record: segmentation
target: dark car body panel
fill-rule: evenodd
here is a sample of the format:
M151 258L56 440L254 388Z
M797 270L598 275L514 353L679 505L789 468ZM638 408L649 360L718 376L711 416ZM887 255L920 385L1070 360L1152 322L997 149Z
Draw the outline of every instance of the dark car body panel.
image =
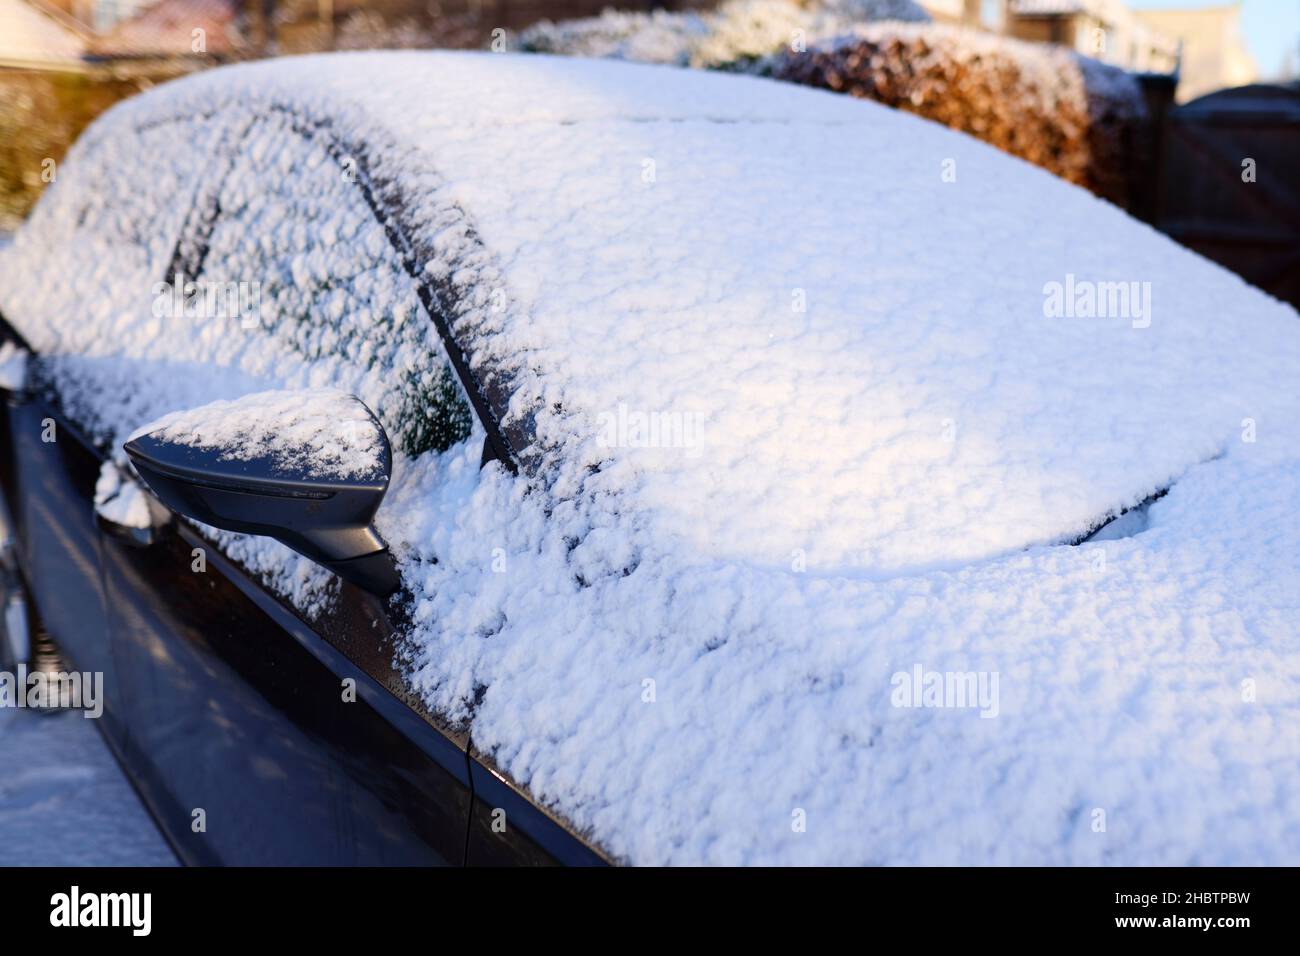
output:
M592 866L606 864L604 858L541 810L503 776L473 755L472 747L470 764L474 790L474 806L467 849L467 863L474 866L539 865Z
M395 728L375 705L382 689L311 629L279 607L251 599L256 586L203 539L188 531L169 535L143 550L110 539L105 546L105 585L132 731L127 754L159 804L170 803L161 817L182 859L244 863L329 865L362 863L459 864L463 858L464 828L470 797L463 749L428 725ZM190 571L195 547L207 552L205 572ZM206 833L193 832L194 810L203 809ZM344 680L356 682L355 700L345 700Z
M92 445L67 422L50 403L37 397L10 397L5 403L0 435L5 443L0 478L4 483L16 535L20 567L31 599L45 627L56 636L66 654L77 661L77 669L102 673L106 689L117 683L102 589L99 555L100 536L92 507L100 460ZM102 718L110 731L121 738L125 729L119 700L108 696Z

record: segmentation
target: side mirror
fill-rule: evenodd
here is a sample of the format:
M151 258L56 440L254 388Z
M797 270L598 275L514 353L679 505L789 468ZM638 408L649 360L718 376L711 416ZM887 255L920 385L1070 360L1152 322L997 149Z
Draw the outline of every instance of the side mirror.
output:
M401 582L389 550L371 523L390 483L391 451L385 430L368 408L352 395L331 390L264 392L168 415L139 431L123 446L141 478L164 504L174 511L220 529L272 537L366 590L384 597L396 591Z

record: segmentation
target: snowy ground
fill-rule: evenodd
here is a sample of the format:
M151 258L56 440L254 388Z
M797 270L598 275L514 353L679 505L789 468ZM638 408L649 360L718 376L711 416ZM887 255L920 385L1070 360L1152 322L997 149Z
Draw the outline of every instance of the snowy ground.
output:
M106 747L94 723L75 712L43 717L26 710L0 709L0 866L52 865L147 866L172 866L177 862Z

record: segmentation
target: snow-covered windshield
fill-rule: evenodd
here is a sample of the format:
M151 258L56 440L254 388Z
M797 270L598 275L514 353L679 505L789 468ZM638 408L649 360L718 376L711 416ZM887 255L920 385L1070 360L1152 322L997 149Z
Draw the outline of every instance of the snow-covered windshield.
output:
M1258 384L1289 365L1294 316L1282 306L1254 296L1250 336L1223 316L1241 312L1242 284L1087 194L974 141L889 110L774 84L752 83L753 95L735 96L722 78L606 64L513 63L466 57L454 81L481 84L476 95L510 107L467 115L434 103L411 124L439 164L440 194L472 208L476 233L504 270L503 309L481 321L468 345L495 366L516 364L512 411L532 415L540 448L563 449L547 460L547 477L558 489L617 494L661 540L676 540L704 557L883 577L967 565L1037 544L1071 541L1237 442L1241 421L1278 399ZM378 92L367 105L398 124L402 97Z
M85 399L85 416L126 432L166 412L269 387L327 385L355 392L374 409L406 455L449 448L469 435L472 416L418 293L421 284L444 295L458 339L516 448L558 492L616 493L647 524L705 556L884 576L966 564L1039 543L1072 540L1217 454L1259 402L1248 384L1283 358L1216 320L1238 285L1207 266L1198 282L1185 281L1185 255L1079 190L1055 190L1051 218L1036 197L1050 179L975 142L889 111L771 83L760 98L712 97L717 78L614 66L469 57L358 59L345 74L306 60L293 73L313 94L260 88L255 71L229 71L213 106L203 77L165 90L153 104L120 111L138 132L84 145L97 196L121 197L134 165L111 157L163 132L229 145L164 164L154 178L174 191L158 229L145 229L142 215L70 201L42 204L36 222L94 240L113 231L84 223L123 222L140 250L126 274L110 258L76 283L49 281L52 292L102 304L103 316L57 329L72 399L113 391L115 403ZM412 81L366 83L367 62L409 62L426 81L472 91L484 108L467 116L450 98L423 97L413 113ZM206 291L231 292L234 306L208 319L185 318L185 297L149 294L169 269ZM20 317L22 284L64 264L23 246L5 306ZM119 376L135 361L166 361L175 374L127 389ZM1096 243L1071 223L1098 218L1117 239ZM578 84L579 74L619 71L617 85ZM375 213L381 200L397 211L402 236ZM175 250L155 234L173 226L184 239ZM1254 324L1289 322L1281 310Z

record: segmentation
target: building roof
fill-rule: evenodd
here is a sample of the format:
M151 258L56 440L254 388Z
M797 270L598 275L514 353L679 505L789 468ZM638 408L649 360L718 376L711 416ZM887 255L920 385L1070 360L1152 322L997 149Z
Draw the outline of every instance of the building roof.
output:
M1083 0L1010 0L1009 8L1012 13L1019 15L1063 15L1088 11L1088 4Z
M88 51L93 59L209 56L226 56L242 50L244 43L235 23L238 12L236 0L162 0L136 16L117 24L110 32L91 41ZM197 30L202 30L202 49L194 49Z
M0 65L42 69L80 69L89 33L68 16L38 0L0 0Z

